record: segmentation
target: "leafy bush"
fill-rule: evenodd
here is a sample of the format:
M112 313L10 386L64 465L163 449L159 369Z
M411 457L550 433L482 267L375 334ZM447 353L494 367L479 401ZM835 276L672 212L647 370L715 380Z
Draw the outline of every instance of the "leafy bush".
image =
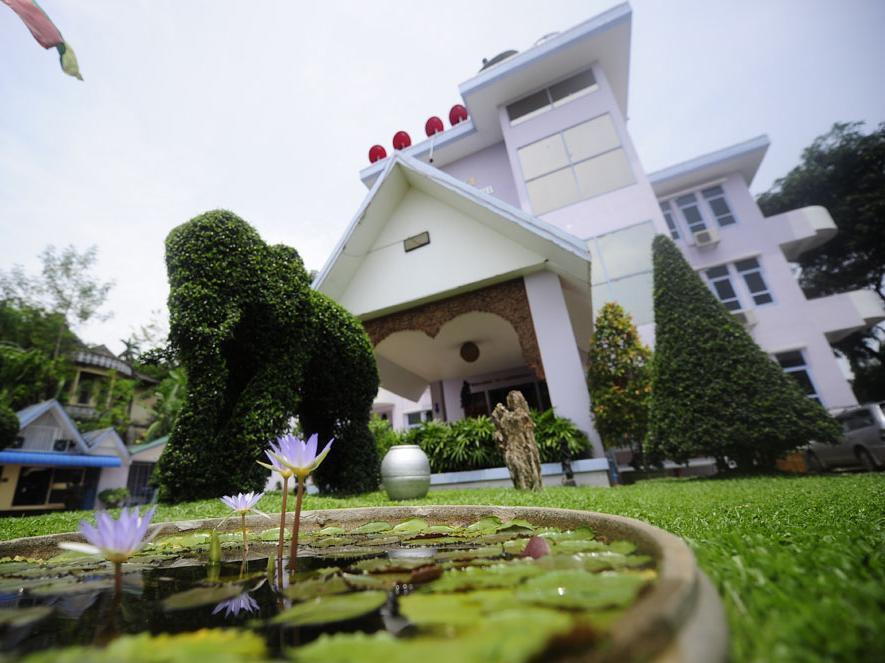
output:
M777 458L810 440L835 441L840 433L839 426L820 405L805 396L795 381L764 353L732 315L712 294L685 260L676 245L667 237L657 236L653 243L654 283L654 307L656 322L656 348L653 362L652 395L647 450L681 463L696 455L713 456L722 469L730 459L742 470L773 467Z
M394 444L417 444L428 455L432 473L474 470L505 466L494 439L495 425L488 416L468 418L453 422L428 421L404 433L398 433L392 430L387 422L379 419L370 424L381 456ZM590 448L586 436L568 419L555 416L552 409L542 413L532 412L536 437L542 462L561 462L566 455L571 459L588 457Z
M378 457L383 459L384 455L388 452L391 447L399 444L403 444L402 434L394 430L388 421L373 413L369 423L369 429L374 438L377 451Z
M8 345L0 344L0 393L5 394L5 398L12 409L17 410L48 399L57 397L62 385L72 372L68 360L61 358L53 360L46 354L38 349L24 350Z
M603 306L596 320L590 346L588 380L594 423L606 448L628 447L641 454L641 445L646 434L651 383L650 359L652 353L641 341L631 318L618 303L609 302Z
M4 399L0 399L0 450L8 448L15 440L19 431L19 420L15 412Z
M170 316L169 355L176 357L187 373L187 394L157 469L161 500L176 501L262 489L268 472L256 463L269 441L286 431L292 416L298 418L305 433L336 439L335 448L312 478L322 491L353 494L378 487L378 457L368 426L371 405L379 385L371 344L359 321L327 297L310 289L309 277L296 250L286 246L268 246L251 226L229 211L210 211L172 230L166 241L166 260L170 286L169 305Z
M99 498L106 508L115 508L123 506L130 498L130 491L125 487L121 487L119 488L106 489L99 492L98 496Z

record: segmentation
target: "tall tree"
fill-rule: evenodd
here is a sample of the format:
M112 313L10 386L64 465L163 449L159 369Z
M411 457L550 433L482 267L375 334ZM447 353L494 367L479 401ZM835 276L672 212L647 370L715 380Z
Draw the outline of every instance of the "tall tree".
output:
M77 335L68 328L64 317L56 313L51 313L37 307L6 300L0 302L0 342L17 347L23 350L39 350L48 356L52 355L58 341L58 329L64 326L60 347L61 354L66 355L82 345Z
M874 131L864 134L862 122L836 123L802 152L801 163L757 199L766 216L805 206L821 205L829 210L838 228L838 234L828 242L803 254L798 261L801 267L800 284L809 296L815 297L862 288L874 290L885 302L885 122ZM885 399L885 348L880 341L883 335L881 329L855 333L835 345L848 358L856 375L855 390L861 400Z
M649 435L645 446L651 452L681 463L696 455L713 456L721 469L733 460L743 471L772 467L777 458L811 440L831 442L837 439L841 429L819 404L804 395L795 380L786 375L758 346L727 309L714 297L669 238L659 235L653 242L654 285L654 308L656 323L656 343L653 366Z
M651 388L649 361L652 353L641 341L631 316L617 303L609 302L603 306L595 322L589 355L588 383L595 426L606 448L629 447L634 451L634 466L642 466L642 442L646 434L649 396Z
M96 263L97 249L93 245L80 254L72 244L60 250L50 244L40 255L42 270L39 276L28 276L20 265L15 265L8 273L0 272L0 299L43 309L61 316L65 324L59 323L52 355L54 360L59 355L66 328L93 319L107 319L109 315L100 312L113 285L113 281L103 282L90 273Z

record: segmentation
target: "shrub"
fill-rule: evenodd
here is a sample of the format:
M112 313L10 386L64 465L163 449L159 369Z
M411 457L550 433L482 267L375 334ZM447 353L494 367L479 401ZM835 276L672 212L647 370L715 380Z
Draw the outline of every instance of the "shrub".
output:
M166 241L166 260L170 286L169 305L170 316L169 351L187 371L187 394L157 469L161 500L180 501L263 488L268 472L256 463L269 441L287 431L291 417L298 417L305 434L318 433L323 441L335 436L333 451L313 477L322 491L353 494L378 487L378 458L368 426L371 405L379 384L371 345L359 321L324 295L310 289L308 275L297 252L290 247L266 245L252 227L230 212L213 210L172 230Z
M648 408L651 386L650 351L641 341L632 319L619 304L610 302L603 306L596 320L589 353L588 383L595 426L606 448L629 447L638 455L647 430Z
M130 493L127 487L119 487L121 488L106 489L99 492L98 496L100 500L106 508L117 508L125 505L130 498Z
M754 342L746 331L706 287L669 238L657 236L653 244L654 280L654 306L656 321L656 348L653 362L652 395L647 449L680 463L697 454L713 456L722 468L728 459L735 461L742 470L773 467L775 459L811 440L836 441L840 428L820 405L805 396L795 381L784 373Z
M4 399L0 399L0 450L5 449L12 445L18 435L20 422L15 412Z
M369 422L369 429L374 438L378 456L381 460L393 445L403 444L402 434L394 430L388 421L375 414L373 414Z
M468 418L453 422L427 421L403 434L401 443L419 445L428 456L432 472L449 472L475 470L504 466L504 461L494 440L495 425L488 416ZM574 458L587 457L590 448L587 438L570 420L555 416L552 409L542 413L532 412L536 438L542 462L561 462L565 457Z

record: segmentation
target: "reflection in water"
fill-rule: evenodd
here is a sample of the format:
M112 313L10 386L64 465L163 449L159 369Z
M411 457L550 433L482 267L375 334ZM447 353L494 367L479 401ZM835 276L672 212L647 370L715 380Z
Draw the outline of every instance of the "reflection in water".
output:
M259 605L256 600L252 598L248 592L246 592L238 596L221 602L216 606L212 612L213 615L218 613L224 610L224 616L226 617L239 615L241 612L252 613L259 609Z

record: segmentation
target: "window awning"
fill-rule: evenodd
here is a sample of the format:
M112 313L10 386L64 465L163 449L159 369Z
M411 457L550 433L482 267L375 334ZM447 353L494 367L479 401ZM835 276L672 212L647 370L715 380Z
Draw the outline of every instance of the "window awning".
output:
M122 467L121 459L115 456L99 455L74 454L58 452L34 452L12 451L0 451L0 464L58 467Z

